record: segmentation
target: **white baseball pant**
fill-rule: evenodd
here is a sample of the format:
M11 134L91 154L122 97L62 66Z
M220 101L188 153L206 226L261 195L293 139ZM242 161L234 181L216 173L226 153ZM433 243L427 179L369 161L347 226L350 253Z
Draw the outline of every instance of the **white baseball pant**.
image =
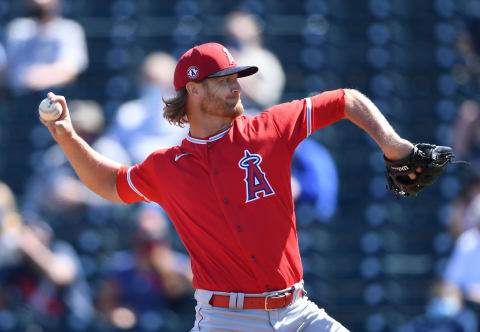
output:
M218 294L225 295L229 293L224 293L198 289L195 292L195 299L197 300L196 311L196 318L192 332L221 332L225 331L234 332L270 332L274 331L289 332L349 332L347 329L328 315L325 310L320 308L305 296L298 298L299 293L303 288L303 282L294 285L295 289L294 299L291 304L283 308L269 311L261 309L233 309L213 307L209 303L213 294ZM274 293L270 293L254 294L263 297ZM234 297L238 297L238 293L230 293Z

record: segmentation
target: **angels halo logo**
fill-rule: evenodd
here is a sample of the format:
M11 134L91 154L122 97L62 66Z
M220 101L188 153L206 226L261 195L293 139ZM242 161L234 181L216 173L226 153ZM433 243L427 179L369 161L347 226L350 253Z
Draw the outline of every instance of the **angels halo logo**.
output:
M261 169L260 165L262 161L261 155L257 154L253 154L248 150L244 150L244 157L238 162L238 166L242 169L244 169L246 174L244 180L246 184L246 199L245 204L260 198L259 194L263 192L263 198L275 194L275 193L267 179L266 173Z
M199 69L195 66L190 66L187 70L187 76L192 80L197 78L199 74Z

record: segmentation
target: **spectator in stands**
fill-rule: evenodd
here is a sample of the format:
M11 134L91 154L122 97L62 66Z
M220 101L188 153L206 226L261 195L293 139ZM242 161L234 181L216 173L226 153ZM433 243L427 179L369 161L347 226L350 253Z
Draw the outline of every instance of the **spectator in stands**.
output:
M166 330L169 323L164 320L175 320L178 325L175 330L182 330L181 325L187 330L192 322L182 323L174 319L174 313L180 314L186 310L190 311L193 292L191 285L192 274L188 256L173 250L170 245L168 235L168 222L163 213L154 207L144 207L139 211L137 232L132 233L133 253L129 251L122 251L115 254L112 259L111 273L100 288L97 305L99 309L111 322L116 327L125 329L135 327L145 330ZM157 325L151 326L155 321Z
M458 35L456 46L459 62L453 67L452 76L462 83L472 85L477 92L480 87L480 18L476 15L467 15L463 21L463 26ZM458 114L454 125L453 140L452 145L457 157L466 159L472 162L477 169L480 163L480 107L477 101L472 99L464 101L458 110Z
M37 117L31 112L37 108L41 99L45 98L47 89L57 91L65 87L76 79L80 73L86 69L88 62L86 39L83 28L76 22L70 19L61 18L61 0L26 0L28 16L14 19L8 23L5 29L6 71L6 86L10 93L11 98L7 121L4 125L7 132L4 139L15 138L15 145L5 144L8 148L2 154L6 154L9 161L5 176L14 191L19 193L23 192L23 181L25 174L30 172L29 156L36 142L32 142L31 133L34 124L37 124Z
M466 299L480 304L480 264L478 264L480 257L480 195L476 195L466 210L465 217L469 219L472 227L461 234L457 240L452 253L448 261L444 275L444 280L448 283L456 286L461 289Z
M461 291L455 286L437 282L432 288L431 297L427 305L426 313L401 326L394 331L397 332L472 332L478 332L478 320L473 311L465 307Z
M472 214L474 202L477 197L480 197L480 177L474 171L467 180L460 194L455 198L451 204L450 215L448 221L448 226L451 236L455 239L468 230L477 226L478 222Z
M6 28L5 43L8 63L7 82L11 90L18 94L25 93L29 91L39 91L65 85L75 79L79 73L86 69L88 62L85 34L82 27L74 21L61 17L61 11L60 0L27 0L27 6L29 17L17 18L10 22Z
M170 124L163 116L163 98L173 95L173 75L176 63L175 59L166 52L153 52L144 59L141 71L140 84L140 99L129 101L120 106L111 127L108 131L110 135L123 146L134 163L142 162L152 151L180 144L186 136L189 130Z
M7 265L12 262L16 262L18 258L15 254L16 250L15 241L12 240L15 237L22 222L21 216L18 211L16 199L12 191L4 182L0 181L0 266ZM15 234L10 237L9 234Z
M480 105L475 100L467 100L460 106L454 126L453 139L452 145L456 154L456 158L463 158L471 162L474 169L479 169L480 165Z
M55 239L51 228L45 223L24 224L16 208L16 201L12 191L4 183L0 182L0 307L4 315L0 324L0 330L29 330L29 326L40 326L49 330L64 330L73 326L78 330L85 330L92 320L94 313L89 287L85 281L79 261L74 250L68 243ZM5 315L11 318L5 320Z
M259 17L243 12L232 12L227 18L225 23L228 39L227 46L238 63L250 63L260 68L258 74L247 77L242 81L242 87L243 91L242 102L247 113L262 111L279 102L282 96L283 90L286 82L285 73L279 59L270 51L263 46L262 31Z
M303 204L307 204L311 205L316 213L317 220L324 222L329 222L336 212L337 208L338 186L339 186L338 173L335 162L329 152L319 143L313 139L306 139L300 143L295 152L292 164L292 181L293 185L292 192L297 208ZM303 220L299 220L300 225Z
M464 70L458 71L463 73L465 69L469 77L475 80L478 80L480 73L480 20L478 16L473 13L469 13L467 16L463 17L463 28L459 31L456 43L456 48L461 58L461 65ZM456 71L460 70L457 66ZM480 82L473 82L477 84Z

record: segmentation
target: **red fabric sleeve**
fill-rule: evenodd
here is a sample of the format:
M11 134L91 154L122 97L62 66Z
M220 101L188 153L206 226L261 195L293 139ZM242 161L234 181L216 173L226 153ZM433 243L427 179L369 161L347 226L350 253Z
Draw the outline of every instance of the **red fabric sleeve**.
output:
M157 175L156 169L161 163L161 157L166 150L160 150L153 153L140 164L130 167L121 167L117 174L116 185L117 191L121 199L128 204L144 201L148 202L152 201L159 202L160 192L162 186Z
M130 167L124 166L119 169L117 175L116 184L117 192L119 196L123 202L129 204L141 201L144 199L137 194L130 187L128 183L127 177L127 173Z
M329 91L301 100L297 100L275 106L261 114L272 119L280 136L287 141L288 145L293 149L304 139L314 131L320 128L327 126L344 117L345 99L345 95L342 89Z
M312 101L312 121L313 125L312 132L320 128L324 127L344 118L345 100L345 94L343 89L340 89L332 91L328 91L317 95L310 98Z

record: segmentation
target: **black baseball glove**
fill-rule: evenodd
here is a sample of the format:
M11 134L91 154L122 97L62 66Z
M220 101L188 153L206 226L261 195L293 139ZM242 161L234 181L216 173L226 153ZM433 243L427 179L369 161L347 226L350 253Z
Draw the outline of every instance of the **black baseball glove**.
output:
M455 157L451 148L447 146L436 146L431 144L421 143L416 143L411 153L403 159L394 161L388 159L384 157L386 165L387 189L392 191L398 199L411 195L416 195L425 187L433 184L444 171L449 163L453 163L451 159ZM416 178L412 180L407 175L415 172ZM421 172L416 172L417 168L421 168Z

